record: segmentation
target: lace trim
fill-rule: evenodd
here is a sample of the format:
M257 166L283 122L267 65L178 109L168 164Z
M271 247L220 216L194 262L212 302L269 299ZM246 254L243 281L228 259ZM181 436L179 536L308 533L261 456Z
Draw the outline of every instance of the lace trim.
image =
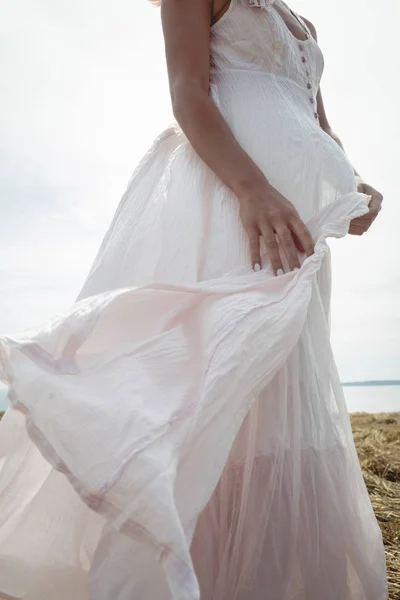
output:
M275 1L276 0L248 0L248 5L251 7L255 7L266 8L266 9L272 6Z

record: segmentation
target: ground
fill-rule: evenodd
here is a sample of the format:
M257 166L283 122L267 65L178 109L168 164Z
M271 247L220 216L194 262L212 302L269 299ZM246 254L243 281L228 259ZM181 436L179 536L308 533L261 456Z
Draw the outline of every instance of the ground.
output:
M376 516L382 531L386 551L389 586L389 600L400 600L400 412L375 414L365 413L357 413L351 414L351 419L355 442L365 480Z
M386 549L388 580L389 578L389 600L400 600L400 412L375 414L365 413L355 413L351 415L351 419L355 442L363 473L377 519L381 528Z

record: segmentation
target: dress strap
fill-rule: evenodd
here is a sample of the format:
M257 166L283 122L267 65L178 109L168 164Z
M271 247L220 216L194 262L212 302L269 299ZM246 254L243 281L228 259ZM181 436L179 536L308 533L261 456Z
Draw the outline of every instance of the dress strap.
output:
M308 26L302 17L296 12L291 9L290 10L290 11L292 14L298 21L302 27L309 36L309 37L313 37L311 32Z
M211 22L211 26L216 25L219 21L223 19L233 10L234 6L238 0L230 0L228 7L221 13L222 12L218 13L213 19L214 5L214 0L213 0L212 5ZM248 1L249 0L245 0L247 4Z

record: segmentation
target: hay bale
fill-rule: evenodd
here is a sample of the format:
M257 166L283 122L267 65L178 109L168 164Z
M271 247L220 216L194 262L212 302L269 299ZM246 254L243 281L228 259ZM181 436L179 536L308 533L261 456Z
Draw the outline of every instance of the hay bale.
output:
M354 437L359 458L364 478L378 522L382 532L386 551L387 567L389 586L389 600L400 600L400 412L398 413L382 413L373 415L366 413L355 413L351 415L351 419Z

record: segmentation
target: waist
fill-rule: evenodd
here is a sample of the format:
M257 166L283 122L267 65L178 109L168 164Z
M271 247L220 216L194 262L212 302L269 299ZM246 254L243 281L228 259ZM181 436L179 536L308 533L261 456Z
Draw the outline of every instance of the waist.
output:
M221 84L236 80L256 80L262 83L263 81L273 86L294 86L302 90L307 89L307 84L302 77L297 78L288 74L277 73L273 73L260 69L253 68L249 69L233 68L223 67L225 68L210 68L210 84ZM317 91L319 87L319 78L309 76L311 89Z
M316 98L319 84L315 82L308 84L287 76L267 73L255 70L225 69L211 72L210 81L210 94L222 112L226 114L236 109L246 111L263 113L266 120L282 116L290 120L305 119L319 127Z

